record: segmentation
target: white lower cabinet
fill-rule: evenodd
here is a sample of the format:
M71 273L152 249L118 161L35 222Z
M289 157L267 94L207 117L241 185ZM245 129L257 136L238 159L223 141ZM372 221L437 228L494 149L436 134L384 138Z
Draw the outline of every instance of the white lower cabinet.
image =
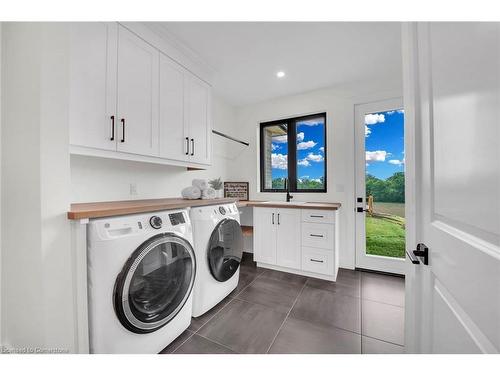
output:
M296 209L270 208L254 207L254 259L260 266L334 281L338 270L338 256L336 242L336 212L328 211L316 211Z

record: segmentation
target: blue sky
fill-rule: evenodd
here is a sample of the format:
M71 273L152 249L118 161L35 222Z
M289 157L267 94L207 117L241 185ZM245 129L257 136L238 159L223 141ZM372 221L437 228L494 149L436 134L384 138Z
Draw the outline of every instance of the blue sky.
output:
M391 176L396 172L400 172L404 171L404 114L402 110L389 111L367 114L365 117L365 139L366 161L366 173L381 179L385 179Z
M324 123L323 118L317 118L297 123L297 159L298 163L297 178L318 179L324 175ZM284 137L274 137L272 144L273 149L272 160L272 174L273 178L282 177L287 177L286 165L288 153L287 148L287 144Z

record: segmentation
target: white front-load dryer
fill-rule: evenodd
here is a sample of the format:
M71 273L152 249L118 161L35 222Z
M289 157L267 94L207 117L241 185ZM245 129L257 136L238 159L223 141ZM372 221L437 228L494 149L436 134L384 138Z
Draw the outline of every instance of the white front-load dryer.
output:
M90 349L91 353L158 353L184 331L191 324L192 302L192 289L194 284L196 269L195 255L192 245L192 229L188 210L176 210L91 220L88 226L88 286Z
M190 212L194 236L194 246L197 262L196 278L193 293L193 317L197 317L205 313L221 301L235 289L238 283L239 275L239 268L243 251L243 237L240 222L239 212L235 203L214 206L196 207L192 208Z

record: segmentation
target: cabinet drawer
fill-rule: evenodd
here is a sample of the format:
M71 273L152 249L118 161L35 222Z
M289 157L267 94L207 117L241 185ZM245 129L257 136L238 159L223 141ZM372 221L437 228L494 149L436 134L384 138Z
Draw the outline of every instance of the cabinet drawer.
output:
M334 223L335 221L335 212L331 210L307 210L303 209L302 211L301 209L302 220L303 222L320 223Z
M312 247L326 249L333 252L334 246L334 224L305 223L302 223L302 246Z
M302 247L302 270L326 275L333 275L334 265L334 257L333 252L327 251L325 250L306 247Z

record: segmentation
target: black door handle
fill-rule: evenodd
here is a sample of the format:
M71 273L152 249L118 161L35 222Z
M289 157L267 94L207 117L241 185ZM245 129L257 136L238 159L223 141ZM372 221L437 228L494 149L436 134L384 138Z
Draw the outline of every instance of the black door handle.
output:
M189 155L189 137L184 138L186 139L186 153L184 154Z
M428 265L428 255L429 251L428 247L424 244L423 243L419 243L416 250L410 251L411 252L407 251L406 252L409 258L413 264L420 264L420 260L416 257L423 257L423 263L424 265Z
M113 114L111 117L111 127L112 127L111 131L111 135L110 140L113 141L114 141L115 131L115 117Z
M357 212L360 213L368 211L369 210L367 210L362 207L357 207Z
M125 141L125 119L123 118L121 119L122 127L122 136L121 143L124 143Z

